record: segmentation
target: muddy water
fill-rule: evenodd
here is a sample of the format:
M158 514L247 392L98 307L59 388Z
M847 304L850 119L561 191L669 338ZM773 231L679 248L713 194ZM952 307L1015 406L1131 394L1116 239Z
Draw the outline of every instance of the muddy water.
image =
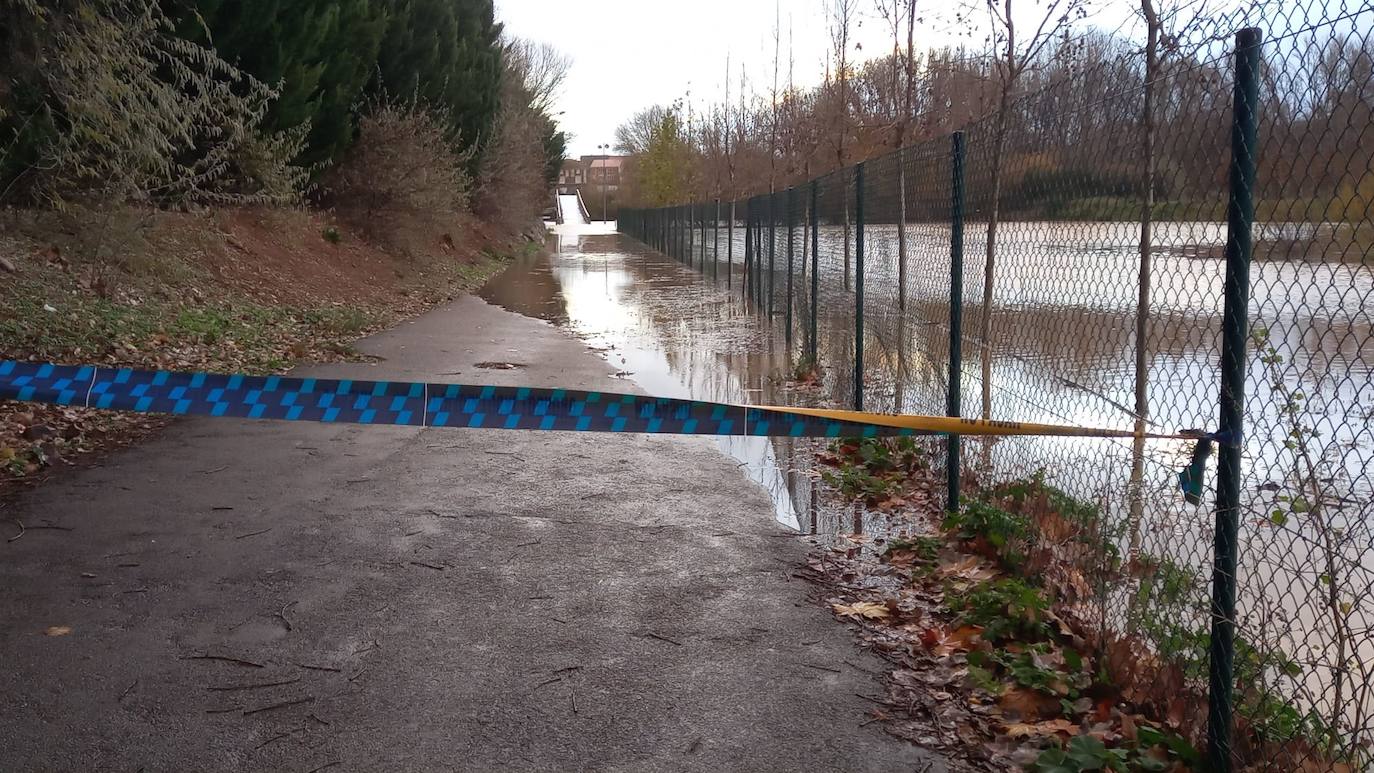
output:
M702 282L699 273L615 233L588 233L592 229L565 227L550 236L548 254L523 258L480 290L481 297L508 310L547 321L571 331L604 356L620 376L647 393L667 397L754 404L815 404L820 395L793 387L784 376L794 370L793 353L781 329L758 322L722 276L719 286ZM764 487L774 503L776 521L790 528L816 533L884 530L888 525L883 515L853 511L820 501L816 487L815 440L788 438L725 437L716 439L721 449L737 461L741 472Z
M1374 350L1369 314L1374 305L1374 275L1367 266L1293 262L1259 262L1252 273L1251 317L1268 331L1267 344L1278 351L1286 379L1318 394L1307 413L1342 452L1322 461L1339 496L1326 530L1340 538L1331 546L1308 521L1294 518L1280 529L1268 519L1271 507L1289 487L1295 460L1286 449L1282 394L1254 351L1248 385L1247 480L1240 574L1242 628L1249 639L1287 652L1304 665L1303 675L1272 687L1326 716L1343 715L1346 725L1374 735L1374 604L1359 590L1374 587L1374 517L1369 499ZM851 399L854 313L837 229L821 229L819 350L828 374L818 391L794 390L785 382L801 341L787 341L785 235L760 259L778 272L764 284L776 296L772 316L745 305L742 296L743 233L736 229L732 250L712 234L695 242L690 267L609 232L567 228L553 236L551 255L527 260L494 281L482 295L506 308L564 326L602 351L623 376L651 394L731 402L848 405ZM998 328L993 417L1125 428L1131 426L1133 247L1108 224L1047 229L1029 223L1021 237L1039 239L1028 262L1010 262L1004 287L1015 322ZM1129 444L1097 440L1032 438L968 445L965 465L1003 479L1043 468L1073 496L1098 505L1123 552L1129 543L1190 571L1196 587L1197 626L1204 626L1213 522L1211 508L1185 505L1174 479L1192 444L1155 443L1146 448L1142 520L1132 528L1126 518L1132 451ZM1161 429L1210 426L1215 420L1221 265L1210 256L1223 232L1213 224L1183 224L1156 260L1158 294L1150 336L1149 396ZM933 414L943 409L948 332L942 258L926 265L919 256L940 256L941 233L926 234L933 249L916 249L907 311L896 308L893 241L877 229L871 234L865 345L867 408ZM885 531L881 516L823 506L814 487L814 445L789 439L729 438L721 446L774 497L778 522L812 532ZM966 341L964 406L976 414L980 389L976 348ZM809 277L799 260L792 335L803 335ZM1331 675L1343 657L1361 689L1345 688L1338 707ZM1323 604L1332 561L1348 595ZM1130 588L1118 588L1106 607L1126 609ZM979 277L974 270L965 276L966 298L977 298ZM978 307L966 299L965 320L977 320ZM1341 657L1324 652L1343 637Z

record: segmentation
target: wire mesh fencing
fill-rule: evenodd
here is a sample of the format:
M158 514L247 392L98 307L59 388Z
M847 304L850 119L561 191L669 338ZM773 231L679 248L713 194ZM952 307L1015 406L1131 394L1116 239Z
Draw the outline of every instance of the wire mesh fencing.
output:
M819 369L824 400L836 406L899 413L944 414L954 403L963 416L1154 432L1200 429L1214 437L1220 463L1201 480L1202 505L1180 492L1180 473L1199 449L1192 442L1072 438L962 438L960 495L1033 483L1073 528L1039 538L1075 542L1057 546L1047 572L1102 652L1133 651L1134 667L1114 676L1132 701L1154 704L1207 747L1216 769L1347 770L1369 768L1374 731L1374 429L1374 48L1370 30L1374 9L1366 5L1276 15L1267 41L1251 30L1146 78L1119 76L1116 90L1102 89L1096 70L1046 86L952 136L937 137L774 193L738 200L623 212L619 227L748 299L762 324L782 325L799 362ZM929 439L932 460L943 459L945 439Z

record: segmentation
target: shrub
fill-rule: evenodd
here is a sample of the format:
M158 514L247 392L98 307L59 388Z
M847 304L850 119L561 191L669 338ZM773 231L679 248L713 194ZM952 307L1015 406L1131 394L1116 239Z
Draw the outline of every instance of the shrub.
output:
M1005 578L985 582L961 593L948 593L946 597L950 608L958 613L961 622L984 627L983 638L994 645L1005 641L1034 642L1049 640L1052 633L1046 621L1051 602L1042 590L1016 578Z
M450 218L466 207L471 182L464 168L469 155L450 142L451 124L445 111L415 103L402 103L382 99L369 105L359 123L358 141L324 180L325 198L340 214L372 237L395 238L402 230L426 226Z
M0 115L0 194L9 201L65 207L73 202L144 203L165 206L197 201L278 203L298 197L305 173L290 166L304 135L262 135L258 130L277 91L235 68L210 49L182 39L155 0L77 0L56 4L19 3L7 14L14 49L26 52L3 60L16 93L24 95Z

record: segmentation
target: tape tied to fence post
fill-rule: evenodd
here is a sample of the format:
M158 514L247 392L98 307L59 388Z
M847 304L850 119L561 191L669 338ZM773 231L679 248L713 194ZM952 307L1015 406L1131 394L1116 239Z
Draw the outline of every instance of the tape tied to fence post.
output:
M785 406L754 406L606 392L546 388L163 371L3 360L0 364L0 399L143 413L354 424L557 431L813 437L870 437L945 434L1098 437L1136 437L1133 431L935 416L899 415ZM1160 439L1197 438L1196 433L1142 433L1143 437Z

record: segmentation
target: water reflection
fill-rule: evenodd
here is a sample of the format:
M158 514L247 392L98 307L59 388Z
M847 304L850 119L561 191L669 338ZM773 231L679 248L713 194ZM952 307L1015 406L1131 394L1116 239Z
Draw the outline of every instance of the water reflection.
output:
M724 275L718 286L700 281L700 274L615 234L588 234L566 226L550 234L548 254L524 258L483 287L481 297L504 308L565 327L604 355L620 374L651 394L669 397L752 404L800 404L821 402L823 394L794 389L784 376L794 370L793 353L778 327L757 324L738 293L727 289ZM816 442L807 438L718 437L720 448L737 462L741 472L762 486L772 498L778 523L809 533L887 529L887 517L824 503L816 490Z

